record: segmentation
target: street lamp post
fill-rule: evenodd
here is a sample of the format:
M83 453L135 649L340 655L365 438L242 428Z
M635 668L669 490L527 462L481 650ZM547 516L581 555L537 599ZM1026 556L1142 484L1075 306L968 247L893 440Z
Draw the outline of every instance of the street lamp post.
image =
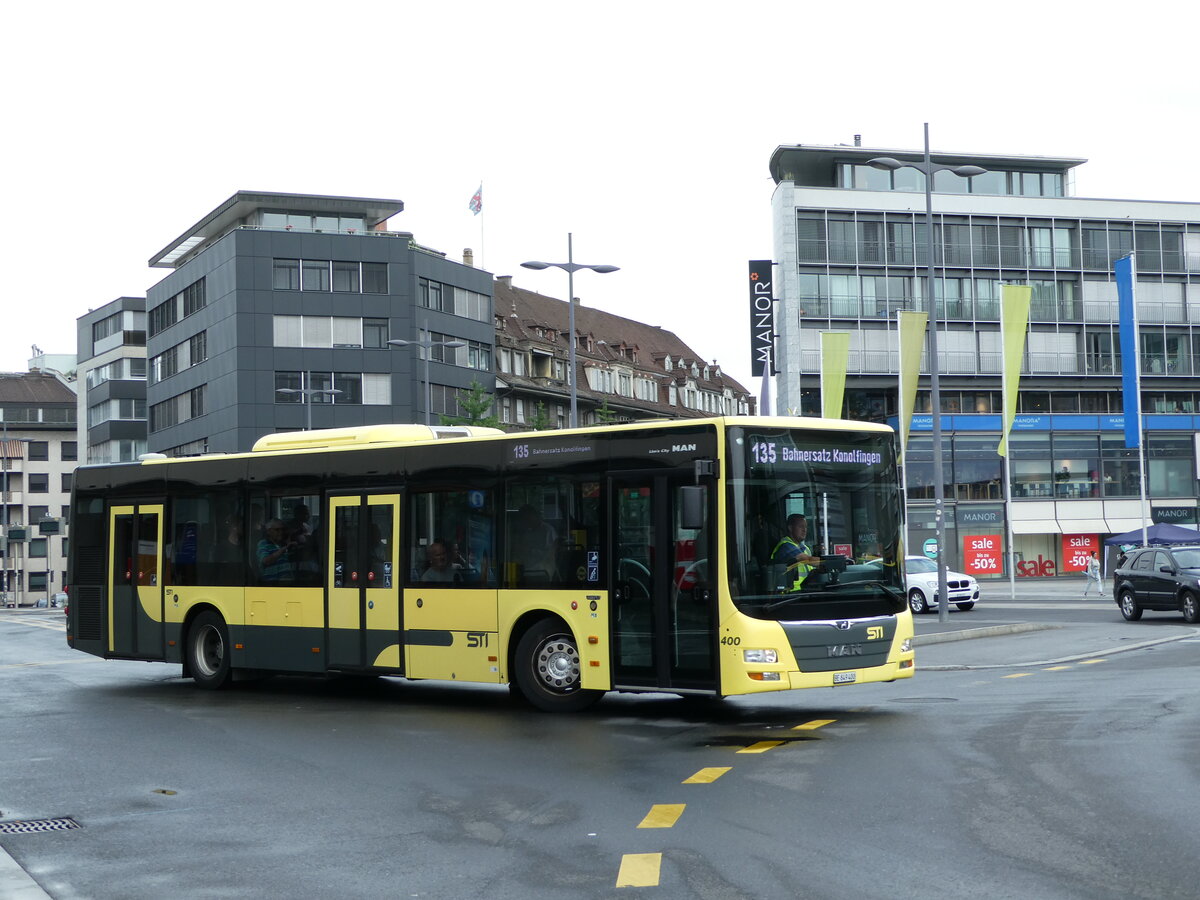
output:
M924 162L900 161L890 157L879 157L868 160L868 165L878 169L893 171L905 167L913 168L923 173L925 182L927 249L927 294L929 301L929 316L928 321L930 360L930 397L932 412L933 477L934 481L936 539L938 548L937 558L938 580L938 611L940 623L948 620L948 592L945 535L945 495L944 491L937 327L938 317L935 293L935 267L932 199L932 183L934 174L940 171L949 171L964 178L986 173L986 169L973 165L951 166L931 164L929 143L929 125L924 123Z
M276 393L288 395L302 395L302 400L306 409L306 431L312 431L312 397L318 395L333 397L343 392L339 389L293 388L277 388Z
M467 343L460 340L444 340L436 341L431 339L427 319L422 322L424 338L414 341L399 339L394 339L387 342L389 346L396 347L416 346L424 349L425 414L425 426L431 426L431 413L432 393L430 375L430 359L432 347L457 348L467 347Z
M568 261L564 263L551 263L539 261L522 262L521 267L537 270L542 270L553 267L565 270L568 274L568 317L569 343L568 347L569 359L568 381L570 394L570 403L569 426L573 428L578 427L576 363L575 302L573 284L573 276L576 271L587 269L603 274L618 271L619 267L603 264L578 264L573 261L573 249L572 234L568 232Z

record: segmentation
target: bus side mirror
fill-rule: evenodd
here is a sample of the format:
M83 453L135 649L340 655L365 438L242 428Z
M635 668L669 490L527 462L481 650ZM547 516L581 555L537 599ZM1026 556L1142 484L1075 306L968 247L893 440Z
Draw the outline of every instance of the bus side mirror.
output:
M706 518L705 502L706 496L706 487L698 485L680 486L680 526L685 529L697 530L705 526Z

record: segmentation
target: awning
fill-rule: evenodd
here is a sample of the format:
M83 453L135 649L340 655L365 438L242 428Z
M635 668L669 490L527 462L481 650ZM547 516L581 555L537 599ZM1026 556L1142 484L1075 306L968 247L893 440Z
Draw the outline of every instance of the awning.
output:
M1060 528L1056 519L1041 519L1019 520L1015 519L1011 522L1013 534L1039 534L1060 533Z
M24 457L24 449L25 441L12 439L8 440L0 440L0 457L11 459L20 459Z
M1059 518L1058 523L1062 534L1106 534L1113 532L1106 520L1102 518L1080 519L1063 519Z
M1107 532L1111 534L1120 534L1139 529L1142 527L1143 520L1140 518L1106 518L1108 526ZM1148 526L1152 523L1147 522Z

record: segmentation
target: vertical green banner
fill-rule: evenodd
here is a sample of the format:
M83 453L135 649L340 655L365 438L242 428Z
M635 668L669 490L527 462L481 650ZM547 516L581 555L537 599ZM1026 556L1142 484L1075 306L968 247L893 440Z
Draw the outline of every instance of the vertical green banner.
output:
M899 422L901 438L901 460L905 455L915 403L920 371L920 365L928 319L927 312L911 311L899 311L898 316L899 356Z
M822 417L827 418L841 418L848 361L850 334L846 332L821 332L821 370L820 383L822 407Z
M1003 359L1002 368L1003 412L1002 435L997 451L1000 456L1007 456L1007 439L1015 418L1020 374L1026 339L1032 290L1031 286L1004 284L1002 288L1001 309L1001 330Z

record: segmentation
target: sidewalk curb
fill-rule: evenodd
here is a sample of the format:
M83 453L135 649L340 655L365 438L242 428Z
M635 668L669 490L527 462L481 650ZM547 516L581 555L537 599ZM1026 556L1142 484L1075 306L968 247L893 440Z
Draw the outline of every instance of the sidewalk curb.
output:
M999 664L969 665L965 664L917 666L918 670L927 671L952 671L1019 668L1053 665L1138 650L1173 642L1200 637L1200 629L1193 629L1191 633L1105 649L1069 656L1045 660ZM997 633L1018 633L1022 631L1042 630L1062 626L1044 626L1028 624L1023 629L1020 625L1006 626L997 626ZM979 633L995 629L975 629L963 637L938 635L946 640L956 640L968 637L983 637L991 635ZM1003 629L1014 629L1007 632ZM935 641L926 643L939 643Z
M4 848L0 846L0 893L8 900L50 900L50 895L43 890L37 883L8 853Z
M946 632L936 632L925 634L915 635L913 639L914 647L978 638L1030 632L1058 628L1063 626L1056 625L1033 623L1016 623L1012 624L982 627Z

